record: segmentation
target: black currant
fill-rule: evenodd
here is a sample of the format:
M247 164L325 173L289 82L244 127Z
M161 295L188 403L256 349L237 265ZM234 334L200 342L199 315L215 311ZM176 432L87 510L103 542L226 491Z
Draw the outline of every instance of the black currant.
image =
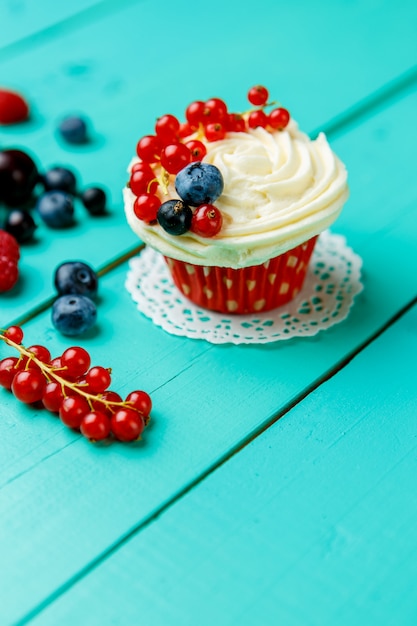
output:
M182 235L190 229L192 216L192 211L189 206L185 204L182 200L177 200L173 199L165 202L159 207L157 214L157 219L162 228L171 235Z

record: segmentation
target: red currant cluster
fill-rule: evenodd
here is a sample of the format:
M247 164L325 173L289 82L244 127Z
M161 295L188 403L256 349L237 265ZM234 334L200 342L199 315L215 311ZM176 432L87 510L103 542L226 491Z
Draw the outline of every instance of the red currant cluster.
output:
M16 283L18 279L18 261L20 257L20 252L18 244L14 237L5 231L0 229L0 292L4 292L10 290Z
M276 103L268 103L268 89L258 85L250 89L247 95L249 102L257 108L244 114L229 112L226 103L218 98L212 98L206 101L193 101L185 111L186 122L181 123L174 115L168 114L159 117L155 125L155 134L142 137L137 144L136 151L141 161L133 165L128 185L136 197L134 208L135 216L149 224L157 221L157 212L162 203L157 194L159 185L166 190L169 180L169 175L175 175L191 163L203 160L207 152L205 143L223 140L228 132L246 132L257 127L262 127L271 131L282 130L289 124L290 113L282 107L275 108L267 115L263 109ZM191 230L202 236L212 236L218 232L221 226L213 228L213 222L219 223L218 214L211 209L205 209L204 216L210 211L211 226L207 225L207 217L201 218L191 225ZM162 172L158 178L157 172L161 167Z
M51 412L58 413L61 420L68 427L79 430L87 438L92 441L99 441L111 436L120 441L129 442L139 439L148 422L152 404L150 396L144 391L139 390L133 391L123 401L120 395L109 389L111 381L111 374L109 369L99 366L90 367L91 359L87 351L77 346L66 349L60 357L52 358L48 349L41 345L34 345L28 348L22 347L23 331L19 326L11 326L4 333L0 333L0 338L19 352L20 357L6 357L0 361L0 386L10 390L18 400L28 404L38 403Z

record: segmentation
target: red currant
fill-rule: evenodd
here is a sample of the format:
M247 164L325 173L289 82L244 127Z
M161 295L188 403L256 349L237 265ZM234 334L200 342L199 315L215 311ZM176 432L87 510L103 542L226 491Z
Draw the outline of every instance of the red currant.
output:
M172 174L176 174L189 164L191 159L191 154L189 149L183 144L171 144L162 149L161 156L161 164L168 173Z
M246 132L246 124L245 120L241 114L235 113L230 113L227 118L226 125L226 130L232 132Z
M85 377L85 382L87 385L87 389L89 393L101 393L105 391L111 383L111 375L108 369L101 366L93 366L87 373Z
M220 122L224 121L227 116L227 106L224 101L218 98L211 98L205 102L204 115L204 124L215 122Z
M140 390L136 390L128 394L125 401L130 404L138 411L144 416L149 416L152 408L152 402L150 396L144 391Z
M59 410L64 397L61 386L58 382L52 381L47 384L43 392L42 398L42 402L44 407L51 412L55 413L59 413Z
M140 139L137 145L136 150L138 155L142 160L147 163L154 163L159 160L162 147L162 143L159 138L153 135L147 135Z
M261 110L252 111L249 115L248 120L248 126L253 129L259 127L266 128L269 120L266 114Z
M111 419L111 429L116 439L126 442L133 441L139 438L145 427L145 423L143 418L135 409L123 408L117 410L113 415Z
M153 193L157 190L158 184L157 180L155 180L155 175L151 170L151 174L145 171L141 170L132 171L129 182L129 186L133 194L137 196L147 193Z
M29 115L29 108L27 103L21 95L15 92L5 89L0 89L0 124L11 124L23 121L27 119Z
M7 357L0 361L0 386L10 390L12 385L13 380L18 370L16 367L18 360L16 357Z
M187 120L190 125L198 128L199 123L203 123L204 117L204 111L206 106L204 102L200 101L195 101L190 104L187 108L185 114Z
M249 90L247 96L250 103L256 106L262 106L267 102L269 94L267 89L260 85L256 85Z
M134 163L131 169L131 173L138 171L142 171L147 174L148 174L150 181L154 176L154 172L152 168L149 164L142 161L141 161Z
M84 416L81 421L80 426L81 433L87 438L92 441L97 441L105 439L109 436L111 429L110 419L103 412L97 411L91 411Z
M82 396L66 396L61 403L59 410L59 415L62 422L70 428L79 429L82 418L91 411L88 403Z
M203 237L214 237L221 229L223 221L222 215L218 208L210 204L205 204L198 207L193 214L191 225L191 231Z
M209 123L205 128L205 136L208 141L212 142L224 139L226 133L225 129L221 123L218 122L214 123Z
M97 400L94 400L93 403L94 410L102 412L110 416L119 408L105 403L117 403L122 402L121 396L117 393L111 390L109 390L99 395Z
M206 147L201 141L195 140L191 140L185 143L185 144L191 153L191 162L201 161L207 153Z
M23 330L18 326L11 326L5 331L4 336L12 341L17 344L21 344L23 339Z
M81 347L75 346L76 347L71 347L65 350L61 357L61 367L65 368L67 373L71 376L78 377L84 375L90 366L91 360L90 356L86 350Z
M49 363L51 359L51 355L48 349L45 347L41 345L32 345L34 346L30 346L27 350L33 354L37 359L45 363Z
M39 401L42 397L44 389L46 385L46 381L44 376L40 370L30 368L28 369L17 372L13 379L11 389L15 397L21 401L30 404Z
M174 116L170 114L166 114L159 118L158 119L155 125L155 129L157 137L165 144L170 143L174 140L174 142L177 138L180 125L178 119Z
M185 122L180 124L180 127L178 133L178 137L181 138L185 138L189 136L194 132L197 130L198 126L192 125L187 122Z
M157 217L157 212L161 204L161 202L157 195L145 193L140 195L135 199L134 206L134 213L140 220L144 221L149 224L156 221Z
M284 129L288 124L290 119L290 115L288 111L284 108L278 108L271 111L268 117L268 123L273 129L280 130Z

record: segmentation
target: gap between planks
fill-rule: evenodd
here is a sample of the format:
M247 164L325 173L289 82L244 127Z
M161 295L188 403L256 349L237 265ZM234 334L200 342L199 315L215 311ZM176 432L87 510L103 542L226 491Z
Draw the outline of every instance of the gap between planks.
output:
M27 624L51 604L103 563L140 532L146 528L191 491L195 487L212 474L294 408L308 396L338 373L360 353L376 340L391 326L395 323L413 307L417 305L417 295L365 341L343 358L332 368L298 394L278 412L260 426L250 433L213 464L202 472L159 507L126 533L116 542L58 588L37 605L15 624L15 626L23 626Z

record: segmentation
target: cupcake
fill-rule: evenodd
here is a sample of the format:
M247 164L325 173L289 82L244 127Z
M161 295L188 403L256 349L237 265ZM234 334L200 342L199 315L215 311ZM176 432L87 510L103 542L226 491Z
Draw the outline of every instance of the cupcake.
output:
M194 102L186 109L186 122L182 124L172 115L164 115L156 121L155 134L143 137L137 144L137 155L129 165L130 180L123 192L128 223L141 239L164 256L175 284L182 294L199 306L220 312L241 314L267 311L282 305L294 298L302 287L317 237L336 220L348 196L346 168L331 149L323 133L313 140L301 131L286 109L268 103L268 91L257 85L247 94L252 109L244 114L229 113L226 104L218 98Z

